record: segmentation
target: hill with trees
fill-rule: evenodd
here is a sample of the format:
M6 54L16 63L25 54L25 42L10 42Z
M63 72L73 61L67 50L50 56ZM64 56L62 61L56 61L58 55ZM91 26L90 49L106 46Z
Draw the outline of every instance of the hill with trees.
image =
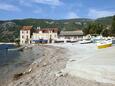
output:
M108 36L115 36L115 16L111 16L113 17L108 17L100 18L94 21L89 23L88 25L87 23L87 28L86 26L83 30L86 36L88 34L93 34L102 35L107 37Z

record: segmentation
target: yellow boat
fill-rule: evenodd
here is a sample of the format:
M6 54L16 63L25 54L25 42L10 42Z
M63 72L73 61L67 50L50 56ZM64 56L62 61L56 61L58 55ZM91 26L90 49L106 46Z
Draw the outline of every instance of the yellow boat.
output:
M98 49L107 48L112 46L112 40L104 40L102 41L97 43L97 47Z

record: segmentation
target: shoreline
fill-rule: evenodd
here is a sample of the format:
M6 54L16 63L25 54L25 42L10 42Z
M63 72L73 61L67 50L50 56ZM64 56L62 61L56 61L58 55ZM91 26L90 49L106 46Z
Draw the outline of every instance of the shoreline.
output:
M14 43L12 43L8 42L10 43L4 42L0 42L0 46L2 44L9 44L16 45L15 41Z
M67 49L69 48L65 48L57 46L48 45L44 45L42 46L41 44L41 47L45 49L44 54L42 57L43 58L36 59L25 71L29 73L27 74L26 74L22 76L18 79L17 80L13 80L8 86L77 86L75 85L80 86L115 86L111 84L97 82L93 80L89 80L74 76L69 75L71 74L65 73L62 71L66 68L67 64L68 60L69 62L68 56L68 52L71 52ZM31 71L29 72L28 71L31 69ZM70 56L73 54L69 55Z
M43 54L44 53L42 48L38 46L33 46L33 49L24 49L24 51L18 51L20 52L15 51L17 52L12 51L8 51L8 55L7 56L6 54L4 58L8 58L8 60L4 60L6 61L2 64L1 62L0 69L1 67L0 73L1 77L0 78L0 86L8 86L5 84L8 84L13 78L14 74L20 73L25 71L25 69L31 65L35 59L36 59L40 58ZM35 50L37 49L38 51ZM9 54L9 58L8 56ZM2 59L1 60L2 62Z
M31 72L26 75L24 75L17 80L13 80L13 82L12 82L7 86L18 86L20 84L20 86L27 86L24 84L27 84L27 82L30 83L28 82L32 83L29 81L27 80L32 80L33 76L35 78L41 78L37 80L39 80L39 81L36 83L40 85L37 86L43 86L45 85L42 85L46 83L39 84L38 82L41 82L44 78L45 80L47 75L49 79L50 77L51 79L51 76L53 81L55 77L56 79L55 74L56 73L60 72L61 69L65 68L67 60L68 59L63 56L65 53L65 49L57 47L46 45L40 45L43 49L44 47L44 53L42 57L37 59L25 70L26 72L30 70L31 67ZM35 83L32 82L34 84L31 86L36 86ZM52 81L48 82L51 83L51 82ZM62 58L57 58L60 57ZM24 80L26 79L27 81ZM22 82L24 83L20 83L21 82ZM41 76L42 75L44 76Z

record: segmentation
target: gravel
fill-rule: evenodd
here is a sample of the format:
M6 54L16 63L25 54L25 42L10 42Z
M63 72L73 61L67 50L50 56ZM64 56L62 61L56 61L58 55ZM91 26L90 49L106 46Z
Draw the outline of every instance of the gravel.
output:
M18 80L12 80L12 82L7 85L9 86L113 86L115 85L101 83L94 81L84 79L77 77L70 76L69 74L65 74L63 71L63 70L66 66L67 60L68 62L67 56L69 51L68 50L64 48L56 47L49 45L45 45L41 46L38 47L42 47L44 50L44 54L41 58L37 59L26 69L25 70L25 71L29 71L31 69L32 71L27 74L22 75Z

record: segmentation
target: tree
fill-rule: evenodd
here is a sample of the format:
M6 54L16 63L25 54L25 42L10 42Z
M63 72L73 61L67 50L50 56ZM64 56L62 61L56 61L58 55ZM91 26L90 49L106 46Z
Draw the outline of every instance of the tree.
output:
M115 34L115 14L113 17L112 24L111 32L114 36Z
M110 36L110 30L108 29L103 29L102 36L106 37Z
M90 34L89 33L89 28L85 28L83 29L84 35Z
M85 34L85 35L90 34L100 34L104 28L104 25L101 24L96 22L92 22L89 24L88 25L83 31Z

